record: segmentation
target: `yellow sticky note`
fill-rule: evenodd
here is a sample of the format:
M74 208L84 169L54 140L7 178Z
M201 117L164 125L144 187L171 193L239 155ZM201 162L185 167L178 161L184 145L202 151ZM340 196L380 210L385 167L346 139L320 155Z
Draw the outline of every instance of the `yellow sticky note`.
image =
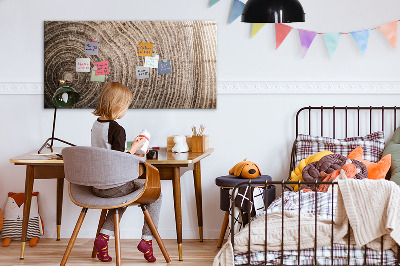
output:
M152 51L153 49L154 43L150 43L140 42L139 45L139 56L150 56L152 55Z

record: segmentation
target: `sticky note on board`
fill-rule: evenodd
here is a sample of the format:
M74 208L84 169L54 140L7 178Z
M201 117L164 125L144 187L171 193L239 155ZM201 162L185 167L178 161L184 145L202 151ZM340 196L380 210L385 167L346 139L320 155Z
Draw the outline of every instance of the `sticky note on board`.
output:
M158 59L155 57L150 57L146 56L145 59L144 67L157 68L158 68Z
M142 66L136 66L136 78L139 79L145 79L149 78L150 74L149 76L150 68Z
M98 46L99 48L98 42L92 41L86 41L85 44L85 53L88 55L98 55Z
M105 75L109 74L109 68L108 61L98 61L100 62L95 62L94 65L97 69L95 71L95 75Z
M96 68L92 68L91 73L91 81L96 82L105 82L105 75L98 75L96 76L95 74Z
M152 51L153 49L154 43L150 43L140 42L139 45L139 56L150 56L152 55Z
M90 58L76 58L76 72L90 72Z
M170 65L170 60L160 60L158 63L158 72L160 75L165 74L172 73L171 64Z

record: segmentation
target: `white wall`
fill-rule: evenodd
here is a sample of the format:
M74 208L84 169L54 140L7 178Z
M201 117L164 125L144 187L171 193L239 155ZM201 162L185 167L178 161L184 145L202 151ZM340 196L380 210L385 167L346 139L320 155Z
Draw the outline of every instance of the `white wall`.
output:
M228 26L231 0L222 0L209 10L207 0L149 0L145 1L129 0L109 1L104 0L92 1L56 1L0 0L0 83L43 82L43 20L186 20L205 19L218 21L218 81L399 81L399 53L392 50L379 31L372 31L367 55L362 57L352 37L346 34L342 39L334 59L330 60L321 36L317 37L305 59L301 58L297 31L291 33L278 51L274 50L275 42L273 25L266 25L254 38L250 40L251 26L237 21ZM226 174L235 163L246 157L259 165L263 174L270 174L276 181L284 178L288 170L290 147L294 137L294 114L300 107L311 105L398 105L399 95L357 95L351 94L339 95L334 93L330 95L304 94L219 95L217 110L130 110L120 122L126 129L129 138L133 138L144 127L153 133L153 145L165 146L167 136L178 133L189 134L192 124L205 123L215 152L202 162L203 204L205 238L218 238L223 215L219 208L219 192L214 182L215 177ZM43 95L28 95L2 94L0 100L0 207L4 207L7 191L22 192L24 188L25 167L12 165L8 162L9 158L37 149L51 133L52 110L43 110ZM399 2L386 0L378 2L372 0L330 1L302 0L308 22L292 26L324 32L356 30L375 26L398 19ZM90 145L90 125L95 119L89 110L59 110L56 136L79 145ZM56 180L40 180L35 182L34 190L40 192L40 209L46 228L46 237L55 237ZM197 223L192 176L187 172L182 178L183 237L188 238L197 238ZM163 180L162 187L164 198L159 229L163 238L175 238L175 227L171 182ZM123 238L139 238L142 220L139 208L130 208L121 223ZM64 198L64 213L62 223L62 237L70 237L80 209L71 203L65 189ZM99 212L90 210L79 237L92 237L97 226Z

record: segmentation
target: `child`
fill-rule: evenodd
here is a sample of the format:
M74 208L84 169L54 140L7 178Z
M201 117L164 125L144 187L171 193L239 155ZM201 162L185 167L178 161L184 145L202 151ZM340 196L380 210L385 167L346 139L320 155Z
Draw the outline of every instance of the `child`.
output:
M130 90L125 86L117 82L109 82L104 84L102 91L101 91L97 107L93 114L100 117L93 123L91 134L91 142L92 146L121 151L125 153L125 146L126 136L124 128L118 124L115 120L123 117L132 101L133 96ZM97 250L97 256L99 260L108 262L113 260L108 254L108 243L109 237L114 235L114 225L113 216L116 210L109 210L99 235L94 242L95 247ZM145 184L138 182L134 182L137 177L133 176L130 182L114 187L93 187L93 194L102 198L120 197L131 193L136 190L140 189ZM155 262L156 258L153 255L152 242L152 233L146 221L145 220L142 232L142 239L137 247L139 251L144 252L144 258L150 262ZM156 201L147 205L149 211L156 226L158 226L159 216L162 198L161 195ZM144 145L146 139L141 138L136 138L129 149L129 153L141 157L146 156L134 154ZM127 207L117 209L121 218Z

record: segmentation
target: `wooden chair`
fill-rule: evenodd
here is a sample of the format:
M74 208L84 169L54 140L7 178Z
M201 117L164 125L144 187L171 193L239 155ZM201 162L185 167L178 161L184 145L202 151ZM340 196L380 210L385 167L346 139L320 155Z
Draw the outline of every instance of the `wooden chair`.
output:
M81 207L83 207L63 257L60 265L65 265L67 261L84 219L88 209L102 209L96 236L97 237L102 226L105 220L106 214L108 209L117 209L114 218L116 265L121 265L120 230L118 208L131 205L139 205L143 212L145 219L149 226L158 244L167 263L171 261L166 249L145 204L151 203L158 199L161 192L161 187L159 173L157 169L136 156L122 152L92 147L82 147L76 146L72 147L64 148L62 152L64 164L65 179L69 180L69 196L73 203ZM140 176L144 178L144 185L142 189L137 190L130 194L122 197L114 198L103 198L95 196L91 190L91 186L114 185L129 181L134 176ZM96 257L96 251L93 247L92 257ZM139 170L137 166L140 160Z

